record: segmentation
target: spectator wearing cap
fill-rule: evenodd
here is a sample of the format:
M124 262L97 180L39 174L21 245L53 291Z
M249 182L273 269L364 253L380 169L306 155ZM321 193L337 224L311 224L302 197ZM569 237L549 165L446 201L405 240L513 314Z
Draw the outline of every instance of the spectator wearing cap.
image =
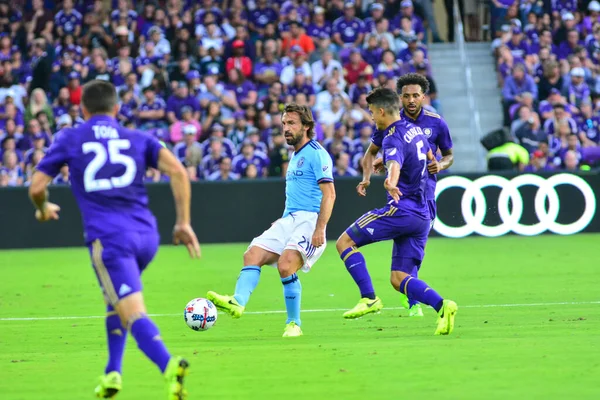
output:
M269 160L266 154L258 150L256 150L254 145L250 142L246 142L242 145L240 153L232 159L233 172L239 175L243 175L249 165L252 164L256 166L259 176L267 176L268 172Z
M319 42L325 40L329 43L332 33L332 26L330 22L325 19L325 9L320 6L316 6L313 11L312 19L310 23L306 29L306 34L311 37L314 41Z
M541 150L535 150L532 155L530 162L525 168L523 172L534 173L536 172L551 171L554 169L552 164L548 162L548 158L545 153Z
M179 82L176 92L168 98L166 106L167 120L171 125L182 118L182 107L187 106L191 107L193 111L193 119L199 120L200 116L200 108L197 99L190 95L188 86L186 82Z
M356 48L351 51L350 59L348 63L345 64L343 69L344 75L346 82L351 85L356 83L358 80L360 75L365 75L369 80L372 79L373 72L373 68L363 60L360 49Z
M31 179L33 174L34 173L37 166L41 160L44 156L44 152L40 150L36 150L38 151L34 151L31 157L31 161L25 167L24 173L25 175L25 185L29 185L31 183Z
M332 172L334 177L353 177L358 176L358 172L350 166L350 156L347 152L342 152L337 155L335 161L335 165Z
M185 128L189 126L194 126L195 138L196 141L200 140L202 129L200 124L197 119L193 118L194 111L191 106L186 105L181 108L181 114L182 118L170 126L170 139L171 143L177 143L183 140L185 135L187 134ZM192 130L188 127L188 131Z
M341 63L333 58L333 55L331 51L325 51L322 55L320 60L316 61L311 65L312 77L312 81L314 85L321 88L325 86L327 81L332 77L334 70L343 70Z
M243 75L247 78L251 77L253 64L252 61L249 57L245 55L244 44L243 40L236 40L232 42L233 53L232 57L227 59L225 68L227 73L231 70L235 68L240 70Z
M562 0L556 1L556 0L551 2L551 6L553 17L558 20L562 15L564 20L564 14L569 13L573 15L577 10L577 0Z
M316 95L313 87L307 80L303 69L299 68L300 69L296 69L295 74L294 81L287 89L288 96L294 96L298 94L298 93L302 93L306 96L308 105L312 108L315 104L316 99Z
M553 43L558 46L563 42L567 40L567 36L568 32L572 30L577 28L577 22L572 12L564 12L561 17L554 17L555 24L562 20L559 28L554 30L553 35Z
M201 155L202 153L202 146L196 141L200 133L195 125L192 124L182 125L179 134L183 134L183 140L174 140L173 143L176 143L172 150L176 157L183 163L184 163L186 156L187 149L193 147L197 148Z
M505 126L508 126L510 120L509 115L509 107L516 102L520 102L522 93L527 92L531 93L536 99L538 94L537 87L532 77L526 73L524 66L518 63L514 68L511 76L507 77L502 92L503 96L504 118L504 122Z
M73 0L64 0L62 9L55 14L54 21L55 29L58 37L62 37L66 34L72 34L79 38L81 32L83 17L73 6Z
M293 46L291 49L292 52L290 57L292 58L292 64L285 66L282 70L280 77L280 82L284 85L288 86L292 84L296 73L296 70L301 69L304 71L304 74L307 78L312 80L312 70L306 59L304 51L298 46Z
M232 171L232 162L231 158L227 157L222 157L219 161L218 170L214 172L207 177L207 180L212 181L229 181L236 180L240 179L240 176Z
M42 151L44 155L47 151L47 147L45 145L46 139L46 135L40 132L38 133L32 134L31 138L32 140L32 147L24 153L23 157L25 165L31 164L33 155L35 151Z
M584 35L589 35L593 33L593 24L600 22L600 4L597 0L593 0L589 2L587 7L589 15L584 17L581 23L582 30Z
M568 96L567 96L569 103L578 107L580 106L582 102L591 102L591 93L589 88L587 84L584 80L585 76L585 71L581 68L573 68L570 73L571 78L571 82L568 88Z
M240 70L235 68L228 71L228 79L229 83L225 86L226 90L235 93L237 103L241 108L246 108L257 103L257 95L256 86L242 74Z
M360 46L364 39L365 26L363 21L355 16L356 14L355 4L348 0L344 5L343 16L335 20L332 27L333 39L334 44L341 48L360 47ZM345 54L347 57L347 52L341 51L339 56L343 58Z
M415 15L414 10L413 4L411 0L401 0L401 12L392 20L391 25L393 32L394 36L399 36L401 32L401 26L400 22L403 17L406 17L410 19L412 28L414 31L418 41L421 41L425 39L425 32L423 22L419 16Z
M513 57L517 59L520 59L524 60L526 55L530 52L527 40L525 39L522 31L520 27L513 27L512 32L511 39L506 45L510 50Z
M285 53L294 46L299 46L305 54L310 55L315 49L315 45L311 37L307 35L302 27L299 22L295 21L291 21L289 25L290 31L289 36L283 39L282 46L282 51Z
M592 103L588 101L584 101L580 106L581 113L577 116L576 120L579 131L579 137L581 144L585 147L596 147L600 142L600 116L594 113Z
M364 32L367 34L376 33L376 23L384 18L384 8L383 4L377 3L372 3L369 7L369 17L364 18L363 20L365 27Z
M47 115L50 125L54 125L54 116L51 108L48 103L46 95L42 89L38 88L33 90L31 95L31 99L25 113L25 122L26 124L36 116L39 112L43 112Z
M167 106L165 102L161 97L157 96L153 86L148 86L143 89L144 100L140 105L137 114L139 128L145 130L160 128L164 128L168 125L165 120Z
M200 92L201 82L200 74L199 72L195 70L191 70L186 74L185 78L187 81L190 93L190 95L196 97L198 96Z
M3 153L2 162L3 160L3 167L0 167L0 176L4 174L4 178L2 179L4 182L3 186L22 186L24 181L25 175L21 166L19 165L16 153L12 150L8 150Z

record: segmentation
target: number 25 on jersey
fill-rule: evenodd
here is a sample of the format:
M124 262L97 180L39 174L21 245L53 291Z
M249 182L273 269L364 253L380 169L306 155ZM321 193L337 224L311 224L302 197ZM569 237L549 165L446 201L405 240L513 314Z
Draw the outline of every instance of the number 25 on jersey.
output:
M106 142L106 146L99 142L87 142L82 144L82 150L84 154L94 153L94 157L84 170L84 185L86 192L92 192L127 187L134 181L137 171L135 160L131 157L120 152L131 147L130 141L126 139L111 139ZM100 169L109 164L116 165L122 165L126 168L124 174L118 177L112 177L109 179L96 179L96 175Z

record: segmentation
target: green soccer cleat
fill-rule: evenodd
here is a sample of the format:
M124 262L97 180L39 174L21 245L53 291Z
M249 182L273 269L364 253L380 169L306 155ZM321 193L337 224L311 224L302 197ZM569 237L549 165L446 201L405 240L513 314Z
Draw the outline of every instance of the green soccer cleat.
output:
M416 304L414 304L409 310L409 317L422 317L424 316L422 308L420 304L418 303Z
M357 305L352 309L344 313L343 317L347 319L356 319L364 316L370 313L379 313L383 307L382 301L378 296L374 299L364 298L360 299Z
M112 371L107 374L100 377L100 383L95 389L96 397L100 398L109 399L114 398L117 394L122 388L122 381L120 373L115 371Z
M167 384L168 400L185 400L187 397L187 393L184 388L184 379L188 372L189 364L186 360L181 357L172 357L170 360L164 373L165 379Z
M283 337L296 337L304 335L300 327L296 323L292 321L292 322L288 323L285 328L284 330Z
M401 293L400 294L400 306L405 309L410 309L408 298L405 294Z
M245 307L240 305L237 301L233 296L220 295L210 290L207 294L207 299L211 301L217 308L219 310L226 312L234 318L240 318L245 310Z
M457 305L454 301L450 300L443 300L443 305L441 309L438 314L437 328L434 335L449 335L453 331L454 327L455 314L456 314L458 309Z

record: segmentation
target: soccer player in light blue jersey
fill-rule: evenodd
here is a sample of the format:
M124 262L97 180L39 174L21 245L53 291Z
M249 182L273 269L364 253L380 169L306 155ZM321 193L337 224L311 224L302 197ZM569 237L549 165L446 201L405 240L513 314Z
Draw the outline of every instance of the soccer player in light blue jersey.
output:
M325 250L326 244L325 232L335 201L335 191L332 172L333 167L331 158L321 145L312 139L314 135L314 120L309 107L289 103L284 109L282 124L285 138L288 144L294 147L294 152L289 164L286 176L286 198L285 209L281 218L274 222L270 228L253 240L244 255L244 265L238 278L233 296L221 295L209 290L207 297L221 310L226 312L235 318L241 317L251 295L259 281L262 266L267 265L277 266L282 281L287 314L286 326L282 337L296 337L302 335L300 314L301 296L302 289L297 273L301 269L305 272L309 271Z

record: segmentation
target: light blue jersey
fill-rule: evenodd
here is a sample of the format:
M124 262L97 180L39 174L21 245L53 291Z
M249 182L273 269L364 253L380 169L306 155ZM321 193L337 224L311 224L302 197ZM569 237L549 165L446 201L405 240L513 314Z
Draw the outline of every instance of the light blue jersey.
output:
M298 151L294 153L289 163L286 178L286 200L285 209L283 215L284 217L291 213L298 211L319 212L322 198L322 193L319 186L320 183L329 182L333 182L333 177L332 173L333 167L331 158L327 152L318 142L311 140Z

